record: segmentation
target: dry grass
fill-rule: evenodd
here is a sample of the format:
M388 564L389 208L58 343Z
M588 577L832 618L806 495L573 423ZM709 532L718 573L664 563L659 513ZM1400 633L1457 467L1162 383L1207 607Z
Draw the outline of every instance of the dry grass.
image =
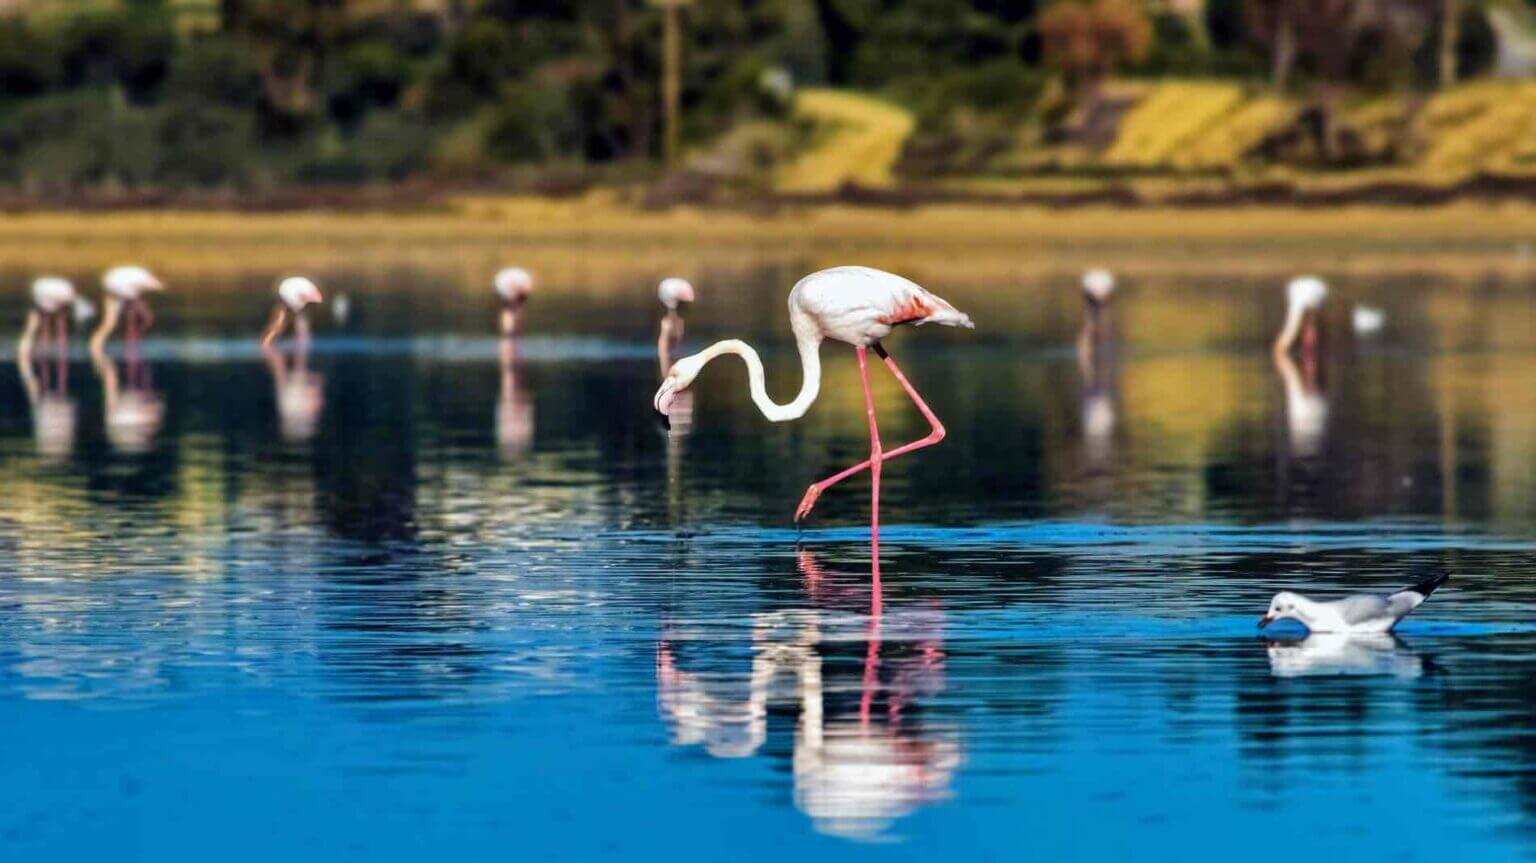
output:
M821 89L805 89L796 96L795 113L819 126L819 143L779 170L776 184L780 191L806 193L832 191L849 182L872 188L890 187L894 182L892 170L914 125L913 117L905 110L868 96L850 92Z
M1358 207L1332 209L1234 208L1205 210L933 206L901 211L828 205L790 208L768 216L733 210L680 208L660 213L633 210L603 195L577 200L478 198L461 200L443 211L413 214L57 213L0 217L0 268L27 270L69 262L83 268L134 260L183 272L324 267L337 265L460 267L478 272L510 256L531 265L589 272L663 270L681 261L722 265L797 258L808 266L852 262L931 270L937 261L957 272L988 274L1051 267L1072 268L1104 260L1131 261L1144 272L1261 272L1281 261L1313 260L1335 268L1361 267L1389 271L1478 271L1516 263L1515 249L1536 235L1536 205L1459 204L1425 209Z

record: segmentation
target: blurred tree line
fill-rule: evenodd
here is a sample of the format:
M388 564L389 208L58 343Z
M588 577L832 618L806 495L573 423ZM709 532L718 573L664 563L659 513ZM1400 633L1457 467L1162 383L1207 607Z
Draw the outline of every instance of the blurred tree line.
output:
M500 175L515 166L643 174L653 169L660 148L661 10L644 0L110 0L62 4L18 2L0 22L0 182L43 193L91 187L236 187L397 181L423 174L469 180ZM1492 0L697 0L684 9L683 140L698 144L744 121L783 118L786 82L876 91L912 109L918 118L917 150L927 146L952 166L1015 137L1021 124L1048 130L1113 74L1233 77L1295 91L1341 87L1375 90L1429 88L1488 68L1495 48L1484 9Z

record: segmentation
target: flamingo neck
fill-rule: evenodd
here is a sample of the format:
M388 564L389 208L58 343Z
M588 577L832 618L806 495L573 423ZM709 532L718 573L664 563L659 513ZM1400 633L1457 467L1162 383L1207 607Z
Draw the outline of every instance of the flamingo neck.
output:
M19 340L17 350L17 360L24 368L30 363L33 347L41 324L39 312L35 309L29 312L22 335Z
M93 352L100 352L117 325L123 305L122 300L113 295L108 294L104 301L103 315L101 322L91 337L90 345Z
M1306 313L1302 306L1293 304L1289 306L1286 320L1281 331L1274 344L1274 350L1278 353L1289 352L1293 346L1300 332Z
M821 368L819 356L820 336L797 335L797 346L801 361L803 377L800 391L792 401L782 405L773 401L766 392L764 368L759 355L751 346L739 340L727 340L715 343L700 353L701 366L722 355L733 354L741 356L748 370L750 392L753 402L767 419L775 423L797 419L804 415L819 395L821 379Z

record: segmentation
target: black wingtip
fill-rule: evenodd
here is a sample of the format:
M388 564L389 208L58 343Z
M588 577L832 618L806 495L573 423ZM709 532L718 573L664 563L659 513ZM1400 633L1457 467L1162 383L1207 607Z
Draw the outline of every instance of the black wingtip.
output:
M1434 591L1446 583L1450 577L1450 573L1443 573L1415 584L1407 589L1410 591L1417 593L1426 598L1430 596Z

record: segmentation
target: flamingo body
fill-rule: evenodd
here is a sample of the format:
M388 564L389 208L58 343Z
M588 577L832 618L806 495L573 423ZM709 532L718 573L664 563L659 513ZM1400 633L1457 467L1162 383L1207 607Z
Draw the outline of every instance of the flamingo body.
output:
M63 278L50 276L37 278L31 285L31 292L34 305L39 311L48 314L54 314L73 304L76 299L76 292L72 283Z
M865 349L888 336L894 327L904 324L922 325L932 323L955 327L975 328L972 320L948 302L904 277L868 267L844 266L823 270L803 278L792 290L789 297L792 324L798 338L802 327L814 327L820 338L829 338Z
M312 280L304 277L292 277L282 280L277 289L279 300L291 311L296 313L302 310L308 305L322 303L323 297L319 288Z
M509 267L498 271L494 277L493 284L494 290L501 299L508 302L526 299L533 289L533 278L527 270L516 267Z
M121 300L128 301L139 299L144 292L164 290L164 284L145 268L138 266L119 266L109 270L102 276L102 286L107 294Z

